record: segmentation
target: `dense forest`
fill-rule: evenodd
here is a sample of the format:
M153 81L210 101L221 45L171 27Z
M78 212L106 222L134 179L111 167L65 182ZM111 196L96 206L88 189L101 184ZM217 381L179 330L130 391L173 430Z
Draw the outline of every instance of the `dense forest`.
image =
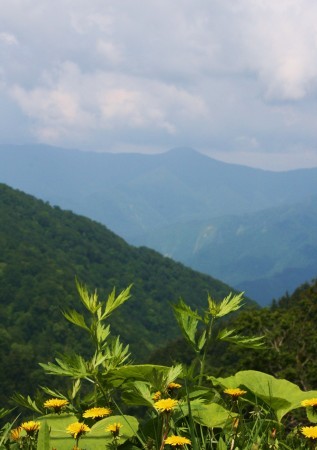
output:
M112 332L121 336L124 342L129 343L134 360L146 360L153 351L177 336L178 330L169 303L175 303L181 296L194 308L201 308L205 303L208 291L216 300L229 293L230 288L221 282L187 268L149 249L133 247L98 223L50 205L2 184L0 188L0 213L1 217L0 236L0 359L1 363L0 382L0 400L16 390L26 393L32 393L33 386L41 381L42 372L37 363L52 360L57 354L80 348L82 353L88 345L83 336L64 319L62 311L78 305L78 295L75 284L75 277L92 291L96 288L100 299L106 298L115 285L117 292L132 284L132 298L113 316Z
M277 301L273 301L270 307L247 309L238 314L230 322L230 327L249 335L264 335L265 345L263 349L259 350L240 348L215 340L208 356L209 372L217 376L224 376L231 375L237 371L250 369L262 371L280 378L284 378L297 384L304 390L317 389L317 362L316 357L317 335L316 325L317 319L317 279L298 287L292 295L286 294ZM152 356L152 361L162 363L169 354L169 362L184 362L188 364L195 355L189 352L184 352L185 343L181 339L177 339L166 346L156 351Z

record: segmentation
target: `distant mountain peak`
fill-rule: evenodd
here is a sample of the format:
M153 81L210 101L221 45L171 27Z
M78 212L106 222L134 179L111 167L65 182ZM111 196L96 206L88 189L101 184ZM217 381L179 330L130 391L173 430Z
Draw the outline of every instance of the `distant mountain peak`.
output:
M200 154L199 152L191 147L188 147L184 146L182 147L175 147L166 152L167 153L174 154L191 155L196 154Z

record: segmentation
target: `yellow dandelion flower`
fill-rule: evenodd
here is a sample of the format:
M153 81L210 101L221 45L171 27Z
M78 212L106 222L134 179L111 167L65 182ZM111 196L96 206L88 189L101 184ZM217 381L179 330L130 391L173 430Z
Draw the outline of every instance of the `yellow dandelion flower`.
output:
M110 424L110 425L106 427L106 431L110 432L112 433L114 437L118 437L120 432L120 427L121 429L123 425L121 423L117 422L117 423Z
M312 399L303 400L301 403L302 406L307 407L317 407L317 398L310 398Z
M71 434L73 438L77 439L81 436L90 431L90 429L86 424L78 422L76 422L71 424L66 428L67 432Z
M95 419L96 418L101 418L110 415L112 411L108 408L104 407L95 407L87 410L83 413L83 417L86 418L91 418Z
M158 391L154 393L152 397L153 401L155 401L155 402L161 399L162 393L159 391Z
M39 430L40 426L40 422L30 421L22 423L21 428L26 431L26 432L28 435L32 435L36 433Z
M168 444L174 446L178 446L176 447L182 446L186 444L191 444L191 442L188 438L180 436L172 435L165 440L165 444Z
M52 398L44 402L44 406L45 408L54 409L55 414L56 413L59 413L63 407L67 406L69 403L67 400L63 399L56 398Z
M154 407L161 412L170 411L171 411L178 405L178 401L170 398L166 399L163 399L159 400L154 403Z
M11 430L10 435L11 439L14 441L18 441L20 439L21 435L22 427L18 427L16 428Z
M227 388L229 389L225 389L224 392L225 393L229 395L234 399L237 399L238 397L243 395L247 393L247 391L243 390L242 390L239 388Z
M302 427L301 431L304 436L311 439L317 439L317 426L305 426L307 427Z
M178 383L172 382L168 384L168 389L174 390L172 389L178 389L182 387L182 385Z

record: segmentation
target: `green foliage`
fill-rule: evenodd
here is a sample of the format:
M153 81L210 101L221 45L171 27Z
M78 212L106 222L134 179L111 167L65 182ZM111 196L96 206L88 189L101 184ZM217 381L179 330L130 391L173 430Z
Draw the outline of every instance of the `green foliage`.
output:
M216 335L214 330L217 319L223 318L225 316L236 311L242 307L243 293L235 295L231 293L218 303L208 294L208 308L201 317L180 299L179 303L173 307L177 322L187 343L191 346L195 353L200 367L198 384L201 384L203 379L207 355L213 338L230 342L243 347L252 348L261 348L263 345L263 336L253 336L249 337L235 334L235 330L229 330L225 328L218 331L218 335ZM198 326L200 322L202 330L198 335Z
M264 346L260 353L252 350L235 349L228 347L225 352L218 352L218 356L210 355L209 361L216 357L222 367L230 366L232 371L251 369L267 372L279 378L285 378L292 382L297 384L306 391L317 388L317 364L316 357L317 335L316 329L317 313L317 279L310 284L306 284L297 289L291 296L286 295L276 302L269 308L246 310L237 315L229 325L240 333L250 335L259 333L265 335Z
M254 371L248 370L250 371L242 371L237 373L233 376L226 378L216 378L212 377L208 378L216 385L220 385L224 388L232 388L241 387L245 388L258 398L262 400L275 412L277 420L281 421L284 415L291 411L300 407L303 400L317 396L317 391L312 391L304 392L296 385L284 379L277 379L272 376L262 372Z
M85 331L91 338L92 349L88 358L76 353L56 358L56 364L41 364L47 374L72 378L72 389L61 392L48 388L42 388L45 394L54 396L49 403L40 404L28 397L16 393L15 399L18 404L33 411L35 418L13 429L13 423L5 424L0 435L0 449L20 450L67 450L71 448L127 450L162 450L169 445L184 448L216 450L222 449L239 450L305 448L304 428L301 437L295 429L290 431L283 419L295 410L302 408L301 401L317 397L317 391L304 392L296 385L286 380L279 380L265 373L256 371L242 371L226 378L204 374L206 350L214 339L231 337L236 344L252 344L252 338L238 339L227 329L213 333L214 320L237 310L241 296L226 298L218 304L214 302L210 310L210 296L207 309L201 317L182 301L174 309L184 335L189 337L188 342L195 349L197 342L196 333L203 333L207 337L196 355L200 363L200 370L197 377L193 368L178 364L170 367L150 364L136 365L126 362L126 349L121 345L119 336L114 337L107 322L114 311L129 298L129 289L120 292L118 301L113 290L106 301L100 301L97 293L92 294L78 283L78 291L81 301L85 303L86 312L79 317L76 309L64 315L73 325ZM307 417L315 419L313 412L307 407ZM44 406L46 411L51 407L55 413L42 414ZM205 329L197 330L198 323Z

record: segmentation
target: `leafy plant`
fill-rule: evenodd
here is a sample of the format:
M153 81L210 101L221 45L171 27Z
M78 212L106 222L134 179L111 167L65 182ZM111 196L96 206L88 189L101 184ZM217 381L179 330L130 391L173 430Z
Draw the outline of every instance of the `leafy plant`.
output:
M291 412L308 404L307 417L314 422L316 418L314 409L317 404L317 391L304 392L297 385L257 371L241 371L227 378L217 378L205 372L205 360L208 349L214 339L226 340L245 347L262 348L262 338L245 336L225 327L215 330L215 322L238 310L242 304L242 294L226 296L219 304L208 295L208 307L202 315L191 309L182 299L174 308L175 316L185 339L196 354L196 361L188 367L178 363L172 366L146 364L142 365L132 365L127 346L123 346L119 337L112 336L108 321L113 312L129 299L131 286L116 295L114 289L105 302L100 301L97 292L89 293L86 287L77 282L79 297L86 310L86 315L73 309L63 313L66 319L89 335L93 350L88 358L76 353L58 356L54 363L40 364L47 374L65 377L71 381L70 387L63 392L46 387L42 388L44 394L53 397L42 404L29 397L15 394L14 399L19 405L32 411L34 420L23 423L15 428L9 423L4 426L0 439L0 449L47 450L64 450L84 448L90 450L105 448L112 450L161 450L165 448L205 450L273 450L314 448L314 427L289 429L282 420Z

